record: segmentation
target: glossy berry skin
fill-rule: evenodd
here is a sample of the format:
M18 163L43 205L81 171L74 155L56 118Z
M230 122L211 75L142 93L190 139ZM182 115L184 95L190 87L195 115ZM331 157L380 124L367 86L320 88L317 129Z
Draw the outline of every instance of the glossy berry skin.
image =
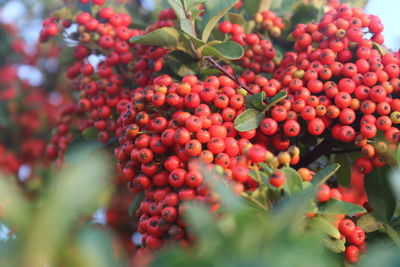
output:
M351 246L346 247L346 249L344 253L345 258L348 262L353 263L354 263L358 262L360 254L359 248L353 245L349 245Z
M365 234L364 230L359 227L356 227L354 231L348 237L348 242L354 245L358 246L364 243L366 237Z
M339 223L338 228L341 234L346 235L344 236L349 236L353 234L356 228L356 226L354 222L352 220L348 219L344 219Z
M330 200L331 195L330 191L331 191L330 187L327 185L323 184L323 186L322 184L317 192L316 197L316 198L318 202L326 202Z
M276 187L280 187L285 183L286 179L284 175L280 172L275 171L271 176L270 175L269 181L272 186Z
M255 163L259 163L265 161L266 156L266 152L267 152L265 148L259 145L255 145L251 147L248 152L248 158L251 162Z

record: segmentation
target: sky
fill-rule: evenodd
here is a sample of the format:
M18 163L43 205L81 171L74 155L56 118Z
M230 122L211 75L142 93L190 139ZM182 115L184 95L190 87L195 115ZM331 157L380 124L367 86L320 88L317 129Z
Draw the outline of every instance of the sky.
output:
M382 20L385 27L384 32L386 45L394 50L400 49L400 32L398 28L398 13L400 9L400 0L369 0L365 9L367 13L378 15ZM24 21L19 19L26 13L25 5L19 0L1 1L0 2L5 2L4 7L0 12L0 16L3 21L11 23L19 25ZM29 27L24 34L28 41L32 41L37 38L41 25L41 20L29 21ZM154 7L154 0L142 0L144 6L150 9ZM34 1L33 7L39 12L41 8L41 1Z
M400 32L399 28L400 22L399 24L400 17L399 19L400 1L398 0L370 0L365 8L365 11L370 14L378 15L382 19L384 26L384 31L383 33L385 37L385 44L394 50L400 49Z

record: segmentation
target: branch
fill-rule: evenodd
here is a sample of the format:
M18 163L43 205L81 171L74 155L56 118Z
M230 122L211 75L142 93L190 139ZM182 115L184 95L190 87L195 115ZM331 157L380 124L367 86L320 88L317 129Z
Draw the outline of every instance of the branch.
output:
M360 148L357 147L357 148L346 149L342 150L332 150L332 153L339 154L349 153L354 152L360 151Z
M318 145L306 155L303 157L301 159L297 166L300 167L306 167L320 157L324 155L328 155L333 152L332 151L332 143L327 139L329 138L326 138Z
M241 87L247 91L247 92L252 93L248 86L243 83L236 77L229 73L218 63L211 57L209 56L205 56L204 59L205 59L209 62L216 68L229 78L235 82Z

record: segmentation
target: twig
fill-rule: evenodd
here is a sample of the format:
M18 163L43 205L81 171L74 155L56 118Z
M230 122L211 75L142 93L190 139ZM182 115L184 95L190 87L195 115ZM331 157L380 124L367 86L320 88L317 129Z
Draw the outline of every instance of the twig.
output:
M241 194L241 195L250 201L254 204L261 209L265 211L267 211L267 208L261 203L259 201L248 194L244 193Z
M332 143L327 139L329 138L325 138L324 140L311 151L303 157L301 159L297 166L300 167L306 167L317 159L323 155L329 155L332 151Z
M229 78L235 82L241 87L247 91L247 92L252 93L248 86L244 84L236 77L229 73L218 63L210 56L205 56L204 59L205 59L209 62L216 68L226 75Z
M332 150L332 153L339 154L349 153L354 152L360 151L360 148L350 148L352 149L337 150Z

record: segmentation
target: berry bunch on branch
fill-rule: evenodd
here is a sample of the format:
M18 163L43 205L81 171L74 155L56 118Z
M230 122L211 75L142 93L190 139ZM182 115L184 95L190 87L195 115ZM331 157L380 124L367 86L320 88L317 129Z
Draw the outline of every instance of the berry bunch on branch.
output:
M169 0L170 8L160 11L155 22L145 27L138 27L123 6L105 7L98 1L79 3L66 11L62 9L44 21L40 39L44 42L56 37L73 44L70 63L65 69L77 102L64 108L55 136L47 148L48 158L62 159L73 139L69 129L76 130L88 138L95 138L113 150L119 171L134 199L131 212L137 218L137 232L141 234L141 252L160 249L165 243L177 241L185 247L196 241L183 217L188 203L194 201L205 203L212 212L219 213L221 202L209 175L212 169L225 186L264 212L272 210L283 200L308 190L314 190L303 219L306 230L323 226L326 230L327 249L344 254L347 261L354 263L365 250L366 228L355 224L370 211L380 220L390 221L394 214L394 196L388 181L387 168L397 165L400 136L399 54L384 46L383 24L377 16L367 14L361 9L330 0L327 4L303 2L290 11L275 13L269 9L268 1L246 1L224 0L203 1ZM381 210L376 184L382 185L389 209ZM351 179L351 170L358 179Z

